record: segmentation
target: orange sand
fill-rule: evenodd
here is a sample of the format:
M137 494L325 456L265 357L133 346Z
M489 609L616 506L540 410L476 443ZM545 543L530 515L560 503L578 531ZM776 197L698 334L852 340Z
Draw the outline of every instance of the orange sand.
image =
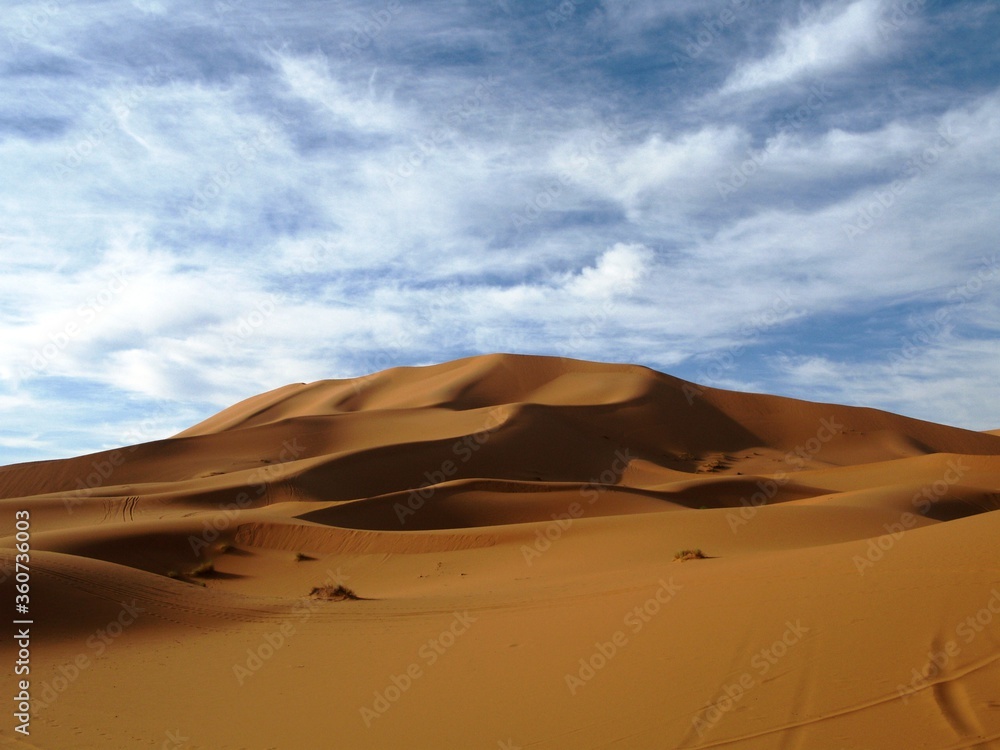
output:
M13 565L15 510L31 510L32 719L30 739L20 737L9 714L0 727L0 747L265 749L620 748L887 749L1000 747L1000 513L1000 453L1000 436L931 424L878 411L698 387L641 367L492 354L423 368L397 368L363 378L291 385L245 401L170 439L77 458L0 467L2 561ZM7 639L3 651L9 697L15 696L15 645ZM706 558L674 563L675 552L698 548ZM357 599L332 594L338 584L353 591ZM10 574L3 595L14 601Z

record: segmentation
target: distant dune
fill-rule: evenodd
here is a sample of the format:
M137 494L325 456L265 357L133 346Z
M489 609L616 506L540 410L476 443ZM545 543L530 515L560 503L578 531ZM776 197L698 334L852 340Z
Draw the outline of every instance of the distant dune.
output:
M361 378L291 385L248 399L169 439L75 458L0 467L4 559L12 569L16 510L29 509L32 529L32 744L25 744L8 721L0 729L0 747L337 748L803 748L883 749L1000 747L1000 547L1000 430L976 433L874 410L705 388L642 367L520 355L488 355L420 368L395 368ZM3 656L13 665L17 651L9 640Z

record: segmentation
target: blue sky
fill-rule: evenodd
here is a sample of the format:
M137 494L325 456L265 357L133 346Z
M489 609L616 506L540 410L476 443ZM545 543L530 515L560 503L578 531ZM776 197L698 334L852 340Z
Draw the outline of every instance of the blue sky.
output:
M238 400L287 383L359 375L396 365L427 364L478 353L509 351L639 363L703 384L870 406L975 429L1000 429L1000 246L1000 5L994 2L689 0L441 1L196 0L47 0L8 3L0 20L0 254L0 464L73 455L172 434Z

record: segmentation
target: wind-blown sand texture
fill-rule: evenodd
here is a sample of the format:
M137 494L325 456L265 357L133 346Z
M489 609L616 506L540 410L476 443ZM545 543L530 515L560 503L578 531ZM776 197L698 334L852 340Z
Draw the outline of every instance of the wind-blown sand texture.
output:
M1000 442L1000 438L872 410L703 388L644 368L533 356L489 355L420 368L395 368L363 378L291 385L244 401L170 439L71 459L0 468L4 563L12 564L15 510L30 509L32 528L32 734L26 741L4 720L0 746L52 748L379 748L622 748L887 749L1000 747L1000 512ZM674 562L675 553L698 549L705 556ZM6 639L1 657L12 666L15 647Z

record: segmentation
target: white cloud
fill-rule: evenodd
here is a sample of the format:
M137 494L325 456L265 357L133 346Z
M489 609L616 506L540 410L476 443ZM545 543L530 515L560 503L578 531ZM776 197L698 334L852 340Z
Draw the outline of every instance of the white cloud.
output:
M780 379L783 393L847 404L879 408L917 418L977 430L997 429L1000 424L1000 410L989 408L1000 374L1000 343L945 335L925 345L911 335L900 340L898 345L873 362L843 361L824 356L775 357L772 375Z
M762 59L740 65L723 86L721 93L730 94L745 92L795 81L805 76L822 74L848 67L884 53L888 45L880 24L886 5L885 0L855 0L847 4L833 2L826 4L795 26L786 26L779 35L774 51Z
M627 294L632 292L647 272L653 260L653 252L648 248L640 244L618 243L601 255L594 266L585 268L576 276L570 279L565 288L570 294L589 300L596 300L612 296L619 293Z
M737 127L708 125L699 129L667 137L656 132L637 144L621 143L600 131L585 131L578 133L556 148L551 158L554 173L571 175L573 182L591 192L604 196L620 204L633 220L641 220L644 211L656 206L681 210L704 199L706 194L715 194L712 178L726 166L736 161L737 156L750 144L747 134Z
M392 102L390 97L379 93L377 72L372 72L363 89L357 84L352 85L339 80L331 69L329 60L321 54L304 57L278 53L275 57L275 63L291 93L307 102L322 107L332 115L335 124L344 125L357 130L373 132L391 132L405 125L406 117Z

